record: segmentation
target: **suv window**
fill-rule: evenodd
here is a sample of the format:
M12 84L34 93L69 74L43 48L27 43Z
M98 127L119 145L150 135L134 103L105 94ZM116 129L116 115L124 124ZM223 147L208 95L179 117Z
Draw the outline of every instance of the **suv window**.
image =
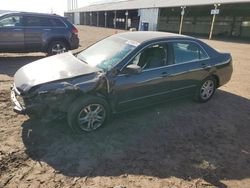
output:
M205 52L201 47L196 44L192 42L174 42L172 43L173 47L174 55L175 59L174 60L175 64L176 64L193 61L200 60L208 58L207 54Z
M155 68L163 66L165 66L167 62L167 52L166 45L164 44L156 44L145 49L141 52L132 60L132 64L135 64L140 66L143 70Z
M9 16L4 18L0 20L0 27L13 27L22 26L22 18L21 16L17 16L13 15L15 16Z
M53 26L58 27L65 27L65 25L60 19L54 18L49 20L51 21L51 22Z
M28 16L26 18L26 26L35 27L48 27L52 26L52 25L49 18L42 17Z

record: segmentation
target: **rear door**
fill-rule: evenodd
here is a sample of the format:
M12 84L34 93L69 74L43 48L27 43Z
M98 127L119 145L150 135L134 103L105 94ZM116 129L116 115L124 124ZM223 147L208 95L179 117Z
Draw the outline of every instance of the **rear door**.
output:
M210 59L208 55L201 45L194 41L177 40L168 43L169 49L171 52L171 60L169 65L167 69L168 77L167 76L168 81L171 81L171 87L172 89L171 96L175 97L178 96L184 96L188 95L193 94L195 90L197 85L201 83L202 80L208 76L211 68L210 63Z
M51 23L49 18L40 16L26 16L24 17L25 29L25 33L24 37L26 50L29 51L41 51L43 46L44 45L46 41L45 40L48 36L51 31L52 27L52 23Z
M14 52L17 51L17 52L25 50L24 49L24 34L23 21L23 17L20 15L12 14L14 15L7 15L0 18L0 51L10 52Z

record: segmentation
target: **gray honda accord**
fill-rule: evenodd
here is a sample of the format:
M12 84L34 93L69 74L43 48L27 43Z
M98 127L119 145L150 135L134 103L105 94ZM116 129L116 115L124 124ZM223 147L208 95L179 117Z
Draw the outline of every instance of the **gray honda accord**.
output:
M105 124L109 118L111 114L145 106L152 104L170 100L175 98L193 96L198 102L206 102L211 99L216 89L225 84L230 80L232 73L232 56L228 53L222 53L217 51L198 39L182 35L160 32L126 32L111 36L98 42L84 50L75 56L69 52L42 59L26 65L18 70L14 77L14 83L11 89L11 98L14 104L14 111L21 114L26 114L32 118L52 119L66 116L69 126L74 130L78 132L89 132L95 130Z

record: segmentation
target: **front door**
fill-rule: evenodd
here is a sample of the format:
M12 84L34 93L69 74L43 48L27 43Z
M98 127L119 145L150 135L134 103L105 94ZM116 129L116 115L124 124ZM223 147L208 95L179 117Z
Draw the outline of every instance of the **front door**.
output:
M24 34L23 21L22 16L16 15L8 15L0 19L0 51L3 52L20 52L24 50Z
M134 64L140 66L142 70L141 72L136 74L126 73L126 68L124 68L116 78L115 81L114 91L113 93L116 98L117 102L117 107L118 111L122 111L127 110L132 107L138 107L152 103L159 102L168 96L171 90L168 86L168 81L166 80L168 76L167 67L167 47L165 43L161 43L159 44L155 44L145 49L136 55L136 57L127 65Z

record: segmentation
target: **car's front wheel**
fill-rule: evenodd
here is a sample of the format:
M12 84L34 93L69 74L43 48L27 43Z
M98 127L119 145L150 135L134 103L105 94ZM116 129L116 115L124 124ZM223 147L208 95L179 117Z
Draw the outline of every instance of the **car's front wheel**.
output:
M57 41L53 41L49 44L48 49L47 51L48 55L54 55L63 53L68 51L69 50L67 44L64 42L59 40Z
M197 90L196 95L195 97L197 101L202 102L206 102L211 99L215 92L217 84L216 80L212 77L210 77L202 81Z
M81 97L74 101L70 108L69 108L67 117L68 123L73 130L79 133L90 132L95 130L105 124L109 117L109 107L106 101L103 99L99 97L91 96L83 96L85 97Z

